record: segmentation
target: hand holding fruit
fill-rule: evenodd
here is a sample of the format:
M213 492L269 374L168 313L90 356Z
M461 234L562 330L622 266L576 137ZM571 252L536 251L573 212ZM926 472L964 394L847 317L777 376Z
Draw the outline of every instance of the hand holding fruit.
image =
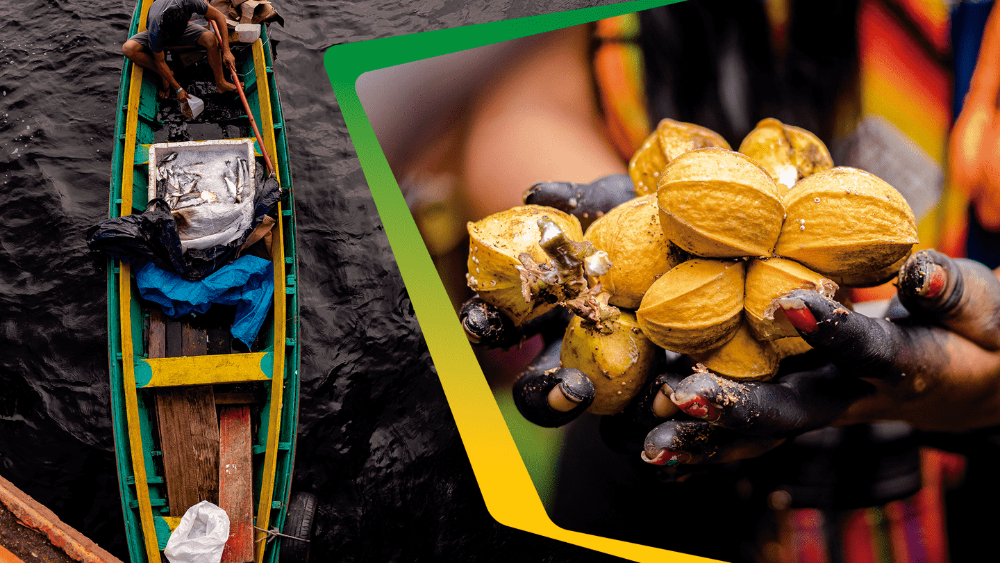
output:
M808 356L798 358L799 365L782 366L792 369L767 382L736 382L708 373L697 373L677 382L670 390L671 399L682 411L712 427L702 430L702 440L690 440L677 430L680 421L666 421L646 437L643 457L657 464L675 459L690 463L731 460L749 454L748 445L760 445L762 439L781 439L831 424L848 424L878 420L903 420L923 430L959 431L998 424L996 404L1000 397L1000 284L995 274L978 262L950 258L932 250L918 252L908 259L900 271L898 301L906 309L897 318L869 318L810 291L796 290L783 299L781 307L802 312L789 317L804 339L816 349L810 354L829 363L810 370L801 367Z
M962 332L867 319L835 301L838 285L878 284L892 277L916 240L915 221L901 195L876 177L855 169L833 167L823 144L807 133L767 119L741 144L741 152L772 148L762 162L720 147L657 156L667 162L659 174L640 161L651 143L638 152L630 167L658 180L659 192L606 210L587 210L599 216L579 242L580 229L555 209L530 207L511 209L517 219L493 216L470 226L469 282L483 300L462 310L467 329L491 316L507 340L490 333L494 343L510 343L561 304L578 311L561 341L561 363L551 350L516 383L515 398L525 418L546 426L564 424L588 408L599 414L614 414L608 434L630 444L648 432L642 454L650 463L725 461L762 453L789 436L837 422L913 417L917 411L892 407L923 395L928 378L949 389L958 364L947 358L967 343L982 349L974 370L986 384L998 371L993 351ZM963 274L971 266L922 252L903 265L902 291L918 296L901 300L920 311L941 312L920 300L941 299L943 279L953 295L964 295ZM973 275L975 294L994 303L1000 299L999 283L988 272ZM551 238L539 224L540 215L559 225L564 241L541 252L537 241ZM576 207L587 191L574 184L563 209ZM662 348L690 354L665 368ZM596 269L583 263L602 250L611 261ZM916 351L933 344L936 356ZM911 378L902 385L896 380L909 370ZM939 340L957 348L938 350ZM836 351L832 365L823 352ZM811 346L819 350L797 358ZM964 319L962 327L981 326ZM508 233L484 238L483 232ZM570 269L587 275L565 276ZM673 145L657 137L660 147Z

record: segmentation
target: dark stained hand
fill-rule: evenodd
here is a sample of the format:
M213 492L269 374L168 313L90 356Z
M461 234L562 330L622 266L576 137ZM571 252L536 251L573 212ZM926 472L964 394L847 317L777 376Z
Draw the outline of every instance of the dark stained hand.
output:
M573 215L579 219L584 231L598 218L618 205L635 198L634 184L627 174L618 174L603 177L589 184L581 184L570 182L548 182L536 184L527 190L523 196L524 203L530 205L542 205L552 207Z
M898 298L907 310L897 318L868 318L808 290L794 290L779 302L804 339L817 350L804 356L787 360L777 378L769 382L751 383L732 382L706 372L688 376L675 387L671 398L683 412L719 427L734 430L746 435L786 438L830 424L844 424L882 420L903 420L919 428L938 430L964 430L998 423L996 402L1000 397L1000 282L988 268L970 260L954 260L934 251L920 251L901 267ZM801 365L812 359L813 365Z

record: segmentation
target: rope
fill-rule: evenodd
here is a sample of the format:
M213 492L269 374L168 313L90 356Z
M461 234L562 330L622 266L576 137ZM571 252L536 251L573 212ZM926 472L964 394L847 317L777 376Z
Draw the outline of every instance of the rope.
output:
M261 532L265 532L265 537L259 538L256 542L264 541L269 542L274 538L278 536L308 543L310 542L310 540L280 533L276 528L274 528L267 530L254 526L254 529Z

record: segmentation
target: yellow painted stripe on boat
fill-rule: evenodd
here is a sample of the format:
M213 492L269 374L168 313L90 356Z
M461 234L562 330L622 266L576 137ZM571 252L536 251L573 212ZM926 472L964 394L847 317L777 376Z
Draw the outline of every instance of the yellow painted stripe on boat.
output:
M203 385L257 381L268 381L270 377L261 362L270 354L266 352L239 354L219 354L181 357L140 359L136 364L136 386L142 388L193 385ZM269 364L266 370L271 371Z
M270 103L269 82L266 71L266 63L260 38L252 46L254 65L261 110L261 121L258 125L267 152L275 169L276 175L280 185L280 174L278 174L278 165L275 147L273 118Z
M284 266L283 215L280 201L277 205L278 223L275 230L277 235L273 242L272 259L274 268L274 360L267 439L255 535L255 562L263 562L266 534L263 530L269 530L281 417L284 380L285 342L286 338L285 325L285 281ZM262 43L260 39L254 42L252 49L260 103L261 122L259 126L263 141L277 173L278 167L270 102L269 82L267 77Z
M160 557L149 496L139 418L137 393L135 383L130 307L131 301L131 282L129 265L122 263L119 271L121 338L123 359L123 391L125 395L130 448L143 537L149 563L159 563ZM143 79L143 69L133 63L131 71L125 143L122 164L121 201L120 216L132 214L133 172L138 110ZM146 15L153 0L142 0L138 30L146 29Z
M161 518L166 522L171 532L175 530L181 521L182 517L178 517L162 516Z
M137 393L135 385L131 331L131 314L130 309L131 289L130 268L128 264L121 263L120 268L120 308L119 313L121 321L123 374L123 390L126 402L127 422L131 455L144 544L150 562L159 562L159 553L149 496L139 418Z

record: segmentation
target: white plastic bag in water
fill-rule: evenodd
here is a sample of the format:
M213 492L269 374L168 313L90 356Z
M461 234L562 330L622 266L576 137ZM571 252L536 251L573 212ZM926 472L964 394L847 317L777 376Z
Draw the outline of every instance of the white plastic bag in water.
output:
M223 549L228 538L230 524L228 516L224 510L209 501L202 501L187 510L168 540L164 553L170 563L217 563L221 561Z

